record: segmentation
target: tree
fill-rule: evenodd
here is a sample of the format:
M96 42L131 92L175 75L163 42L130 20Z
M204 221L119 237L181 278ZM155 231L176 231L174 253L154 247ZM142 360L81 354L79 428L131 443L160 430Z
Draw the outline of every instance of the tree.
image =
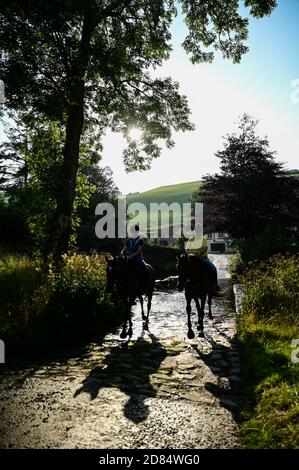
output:
M87 205L81 206L78 212L80 223L78 230L78 246L80 250L87 251L93 249L105 249L108 251L107 246L119 245L116 242L109 244L107 240L100 240L96 237L95 230L96 220L95 211L98 204L104 202L109 202L114 206L116 215L118 210L117 203L117 197L119 192L113 180L111 168L106 167L93 166L84 170L84 173L87 177L87 183L89 186L91 194Z
M29 246L27 234L31 233L31 245L34 240L35 249L44 254L48 252L49 240L49 234L51 233L53 216L55 212L55 197L57 193L59 178L63 163L63 153L64 129L56 122L32 120L30 113L18 113L14 118L14 125L7 123L7 140L0 145L0 189L3 193L2 204L3 223L6 227L6 239L17 239L23 232L27 241L24 245ZM76 234L83 209L88 207L90 197L96 186L92 183L90 174L102 172L97 166L100 160L99 146L93 144L87 132L80 143L79 165L76 180L76 194L74 202L73 219L71 238L72 243L75 244ZM17 233L13 234L16 226L24 228ZM112 191L113 186L110 178L109 182ZM22 245L22 240L18 240L18 246Z
M160 66L169 56L171 49L170 25L176 13L175 1L171 0L55 0L48 2L42 0L13 0L0 4L1 77L6 87L6 106L11 109L26 109L53 121L59 121L65 131L63 154L63 163L56 195L56 205L51 242L51 250L56 256L67 250L72 227L72 216L76 190L76 181L79 163L80 141L85 132L93 128L100 137L107 126L124 133L128 140L128 146L124 154L124 161L128 170L143 170L148 168L152 159L160 155L158 140L163 139L169 147L173 145L172 130L192 130L186 97L179 95L178 85L169 78L151 78L149 70ZM189 32L183 44L193 62L213 61L213 48L237 63L248 49L244 44L248 34L248 20L239 14L239 2L235 0L213 0L209 1L181 0L182 10ZM258 18L270 13L276 5L276 0L244 0L244 4L250 9L250 15ZM140 127L143 132L142 142L138 144L130 139L128 131L131 125Z
M217 152L216 156L220 159L220 173L203 177L203 187L197 194L196 199L201 201L204 205L205 219L205 231L226 232L239 247L243 246L248 252L250 245L252 249L249 257L253 257L258 245L264 254L290 248L298 234L299 222L299 180L288 175L283 169L283 165L274 159L275 152L269 151L269 143L267 138L261 138L256 135L257 121L245 114L240 120L238 134L227 135L224 140L224 149Z

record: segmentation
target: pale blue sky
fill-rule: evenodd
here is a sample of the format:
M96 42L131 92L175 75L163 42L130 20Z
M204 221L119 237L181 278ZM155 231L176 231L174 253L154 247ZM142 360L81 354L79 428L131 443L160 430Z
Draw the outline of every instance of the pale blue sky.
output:
M157 186L200 179L202 175L216 171L218 167L218 162L213 153L222 146L222 135L235 129L238 116L244 112L249 112L260 120L259 133L268 135L272 149L277 151L277 159L286 163L286 168L299 168L299 104L291 101L291 82L295 79L299 79L299 0L279 0L277 8L270 17L259 20L250 19L249 53L243 57L241 64L234 64L217 56L213 64L192 65L180 46L185 34L185 27L180 16L176 19L173 28L173 38L174 50L171 58L159 72L159 76L170 75L180 82L182 92L187 95L192 113L192 119L197 129L191 133L179 134L175 136L176 145L172 150L164 149L161 158L154 161L151 170L143 173L125 173L120 153L125 143L120 136L108 133L105 141L103 164L111 166L117 184L123 193L147 190Z

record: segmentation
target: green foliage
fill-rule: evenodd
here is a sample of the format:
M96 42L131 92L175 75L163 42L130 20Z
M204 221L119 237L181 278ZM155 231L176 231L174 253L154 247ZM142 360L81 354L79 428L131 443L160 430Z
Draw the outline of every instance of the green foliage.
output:
M299 371L298 364L293 364L290 359L291 355L291 340L299 337L299 327L286 324L282 321L276 324L258 320L251 314L242 314L238 322L238 338L241 357L241 385L243 392L242 413L242 438L245 445L250 448L299 448L299 432L298 428L299 412L298 387L299 379Z
M8 128L7 133L8 141L0 145L0 160L3 164L0 168L0 178L2 174L2 190L6 197L0 198L0 212L2 222L5 228L0 235L0 242L7 244L11 243L15 246L23 246L44 254L46 249L56 206L56 199L61 183L61 176L63 161L63 142L65 137L64 132L57 122L41 121L32 120L30 114L21 113L16 119L16 124ZM76 193L74 202L71 244L75 246L76 236L83 210L89 208L91 195L97 190L97 197L102 189L94 185L99 181L92 181L89 176L92 172L97 173L104 172L95 165L100 159L97 144L93 145L88 134L81 141L79 167L76 179ZM7 166L12 158L18 162L18 166L7 175ZM90 209L94 221L94 206ZM23 177L26 168L26 179ZM111 177L109 182L112 189Z
M217 152L216 156L220 159L221 172L212 176L206 176L203 180L203 188L198 192L197 200L204 203L204 208L209 208L209 212L205 214L205 226L208 231L226 232L238 247L245 262L256 257L261 260L272 254L285 250L290 250L298 244L299 210L299 184L297 178L290 178L285 172L281 163L274 160L274 152L269 151L269 143L267 139L258 137L256 133L257 121L245 114L240 121L238 134L229 135L225 138L224 149Z
M0 313L0 337L5 340L13 355L24 347L34 353L41 352L46 352L99 337L118 324L123 314L123 309L116 294L107 294L105 289L106 285L106 263L103 255L84 256L77 254L65 256L59 270L54 269L50 259L46 267L39 261L17 256L2 256L0 262L0 296L1 300Z
M262 231L258 237L244 240L239 240L237 243L244 264L255 260L260 261L265 260L278 253L298 253L299 241L296 232L281 229L275 230L268 226L266 226L263 232Z
M104 202L110 202L115 208L115 213L117 218L117 196L118 188L116 187L112 177L112 170L108 167L101 168L97 166L95 166L83 169L86 180L86 184L88 188L85 208L82 204L78 209L78 217L80 220L80 224L78 228L77 239L77 245L79 249L88 252L93 249L101 249L101 251L110 251L110 249L105 249L108 239L101 240L96 237L95 230L95 226L97 219L95 215L95 211L98 204ZM78 199L81 203L82 198Z
M32 239L28 224L28 219L34 210L34 206L32 203L32 195L28 190L28 192L19 187L10 188L9 192L0 195L0 218L1 222L0 239L0 245L15 250L23 251L24 249L28 249L32 244ZM30 198L31 205L27 205ZM30 214L30 208L32 212Z
M240 253L238 252L232 256L231 262L229 268L229 272L233 280L235 280L243 273L245 268L245 264Z
M244 314L249 313L253 315L258 319L261 318L278 321L289 322L299 325L299 293L298 289L299 283L299 258L297 254L291 257L278 255L258 264L257 266L251 265L242 279L245 289L245 296L243 302L243 308Z
M276 256L267 262L250 267L242 279L245 290L242 312L238 319L238 339L241 356L241 385L244 392L242 408L242 434L245 445L251 448L299 448L299 431L298 427L299 411L298 389L299 377L299 371L298 364L291 363L291 340L299 338L299 297L298 293L299 279L298 256L288 257Z
M183 45L186 51L190 53L193 62L211 62L214 57L213 49L221 52L224 58L230 58L236 63L240 62L242 55L248 51L248 47L244 43L248 37L248 18L241 17L239 7L242 2L231 0L223 2L211 1L213 2L197 2L193 0L185 0L181 2L183 11L186 17L185 21L189 29L189 33L184 41ZM271 13L276 4L276 0L267 0L262 2L258 0L245 0L244 4L250 8L250 14L258 18Z

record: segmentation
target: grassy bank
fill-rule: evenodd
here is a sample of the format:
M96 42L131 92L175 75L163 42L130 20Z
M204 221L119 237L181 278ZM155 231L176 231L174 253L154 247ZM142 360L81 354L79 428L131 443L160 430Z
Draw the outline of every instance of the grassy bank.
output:
M242 313L238 320L238 335L241 357L241 383L243 395L242 420L242 436L245 445L250 448L299 448L299 399L298 395L299 377L299 364L291 361L291 341L299 337L299 260L297 256L289 257L276 257L258 266L252 266L242 278L245 289L245 294Z
M33 260L24 256L5 255L0 258L0 338L5 341L7 352L7 358L25 353L36 355L50 352L73 345L82 344L86 341L101 337L112 328L119 324L122 318L123 310L116 295L106 294L106 263L103 255L97 255L87 256L75 254L65 257L61 269L56 271L50 261L45 268L38 260Z

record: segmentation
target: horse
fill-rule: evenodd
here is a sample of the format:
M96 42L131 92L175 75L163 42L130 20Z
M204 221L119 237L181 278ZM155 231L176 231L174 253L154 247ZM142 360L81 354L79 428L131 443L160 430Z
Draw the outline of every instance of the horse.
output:
M188 317L188 338L192 340L195 336L192 329L191 316L191 301L194 300L196 305L198 316L198 324L197 328L203 336L204 326L203 322L204 316L204 311L206 300L208 297L209 315L209 319L213 319L212 310L213 285L211 278L211 274L209 266L196 256L185 253L178 256L177 257L178 282L177 287L180 292L185 289L186 306L186 310Z
M107 275L107 291L111 291L114 285L116 285L117 290L124 304L126 312L125 319L120 337L123 339L127 336L132 337L132 321L131 308L134 304L137 297L140 301L142 317L144 323L143 328L148 331L149 315L151 307L151 303L155 284L155 273L154 269L151 265L146 264L148 271L148 279L144 281L131 261L128 260L127 257L117 256L110 259L106 256L107 267L106 271ZM143 304L143 295L147 296L147 314L145 314ZM126 326L129 320L129 328L127 333Z

